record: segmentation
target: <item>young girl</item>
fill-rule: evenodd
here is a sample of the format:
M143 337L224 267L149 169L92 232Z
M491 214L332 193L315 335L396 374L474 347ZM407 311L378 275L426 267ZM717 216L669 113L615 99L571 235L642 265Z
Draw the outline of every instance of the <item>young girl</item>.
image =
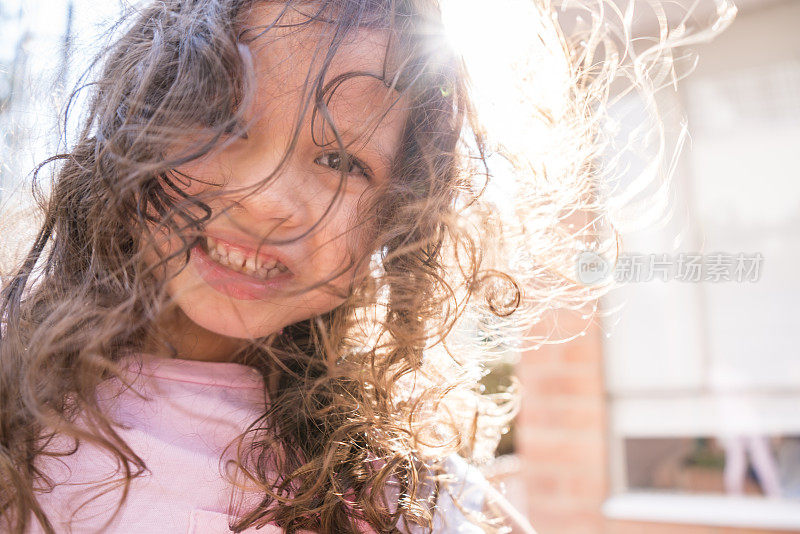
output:
M465 335L465 325L488 331L515 312L523 324L536 314L520 315L524 285L501 253L516 244L483 194L485 189L484 144L462 63L444 37L438 4L433 0L326 0L322 1L162 0L138 9L103 56L82 132L71 150L44 163L58 165L40 230L23 263L4 283L0 313L0 529L12 532L481 532L505 529L532 533L530 525L459 454L478 458L493 446L514 413L515 396L481 396L479 376L495 345L491 336ZM530 293L543 307L565 299L578 285L551 274L543 254L557 241L538 238L539 247L516 259L537 282ZM573 180L574 206L584 206L590 173L576 160ZM544 218L546 180L530 183L532 219ZM557 235L528 224L528 236ZM561 217L566 202L550 210Z

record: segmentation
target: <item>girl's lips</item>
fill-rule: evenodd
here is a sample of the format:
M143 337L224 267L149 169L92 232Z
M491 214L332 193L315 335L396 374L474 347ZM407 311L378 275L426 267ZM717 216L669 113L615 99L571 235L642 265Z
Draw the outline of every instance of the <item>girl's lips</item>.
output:
M278 291L286 287L294 276L291 271L283 273L266 280L259 279L223 266L209 257L200 244L191 249L191 262L201 278L214 289L219 292L240 300L259 300L274 297Z

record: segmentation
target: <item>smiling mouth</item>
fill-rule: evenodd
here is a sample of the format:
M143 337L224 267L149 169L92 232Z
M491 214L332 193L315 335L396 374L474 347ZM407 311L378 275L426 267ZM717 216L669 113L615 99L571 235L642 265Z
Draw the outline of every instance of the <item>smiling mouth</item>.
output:
M249 253L242 249L210 236L206 236L200 242L200 246L210 259L228 269L262 280L269 280L289 272L289 269L274 257L262 254Z

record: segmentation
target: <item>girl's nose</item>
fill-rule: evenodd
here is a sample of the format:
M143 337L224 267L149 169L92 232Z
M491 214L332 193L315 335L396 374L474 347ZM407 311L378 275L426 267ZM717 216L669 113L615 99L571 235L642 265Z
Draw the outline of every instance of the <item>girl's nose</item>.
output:
M314 215L314 192L313 183L298 165L290 161L277 171L249 172L245 180L235 181L235 194L231 195L234 202L230 210L231 215L237 219L240 224L254 226L245 230L263 232L266 226L274 237L279 239L300 233L313 223Z

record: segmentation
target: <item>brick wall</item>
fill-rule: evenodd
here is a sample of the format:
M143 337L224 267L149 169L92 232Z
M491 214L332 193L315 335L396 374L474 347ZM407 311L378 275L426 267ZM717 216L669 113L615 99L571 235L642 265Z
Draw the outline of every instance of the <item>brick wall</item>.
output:
M556 533L563 534L601 532L603 522L600 507L607 494L608 483L605 434L605 398L603 385L601 345L598 329L592 328L583 336L564 344L544 345L540 349L523 354L517 370L525 395L516 430L516 449L521 459L529 517L540 534ZM583 327L576 316L563 313L541 328L549 330L557 322L559 332L578 331Z
M650 523L623 521L606 521L604 532L610 534L787 534L787 531L772 531L760 529L734 528L703 526L686 525L658 523ZM545 534L546 531L542 531L537 534Z

